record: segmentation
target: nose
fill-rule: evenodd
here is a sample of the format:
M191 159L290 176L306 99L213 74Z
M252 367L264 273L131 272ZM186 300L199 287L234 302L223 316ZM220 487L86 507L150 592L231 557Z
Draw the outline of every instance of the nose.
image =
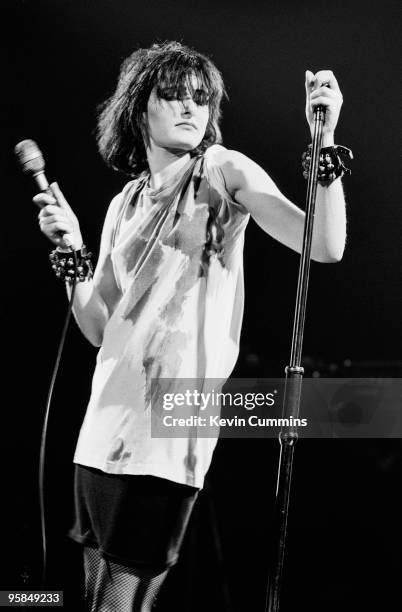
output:
M194 107L195 103L190 95L188 95L180 101L182 105L182 112L186 114L189 113L193 113L194 111Z

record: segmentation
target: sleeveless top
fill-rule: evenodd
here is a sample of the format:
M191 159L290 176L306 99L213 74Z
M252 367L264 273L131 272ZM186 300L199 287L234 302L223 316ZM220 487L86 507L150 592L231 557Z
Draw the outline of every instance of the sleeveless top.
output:
M80 433L74 459L76 463L97 468L110 474L137 474L152 475L201 488L211 460L217 438L152 438L150 429L151 417L151 379L216 378L224 380L228 378L237 360L244 301L243 264L244 231L250 216L242 206L231 199L225 188L223 176L214 159L222 146L213 144L202 156L193 159L161 188L154 191L147 187L147 177L143 176L128 183L111 204L114 231L111 257L116 281L122 293L122 297L106 325L102 345L98 353L90 400ZM208 219L211 208L218 217L224 232L222 253L213 252L206 261L204 251Z

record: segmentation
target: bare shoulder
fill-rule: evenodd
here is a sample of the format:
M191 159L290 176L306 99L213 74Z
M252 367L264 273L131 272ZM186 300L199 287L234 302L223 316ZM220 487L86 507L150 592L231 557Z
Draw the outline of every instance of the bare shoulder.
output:
M242 153L238 151L227 148L221 145L214 145L210 150L210 157L214 164L223 171L226 169L235 168L241 168L253 163L252 160Z
M228 149L220 145L216 145L210 148L208 157L211 165L222 174L226 187L229 193L233 194L244 185L248 176L250 181L257 170L263 170L248 157L239 151Z
M260 191L277 195L278 189L263 168L246 155L238 151L226 148L222 146L213 146L211 152L211 156L213 163L222 173L228 192L235 195L240 191Z

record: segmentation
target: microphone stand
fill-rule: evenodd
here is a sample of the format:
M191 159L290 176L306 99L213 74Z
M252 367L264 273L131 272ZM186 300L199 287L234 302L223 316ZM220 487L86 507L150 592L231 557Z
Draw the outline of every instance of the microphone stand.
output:
M314 112L314 131L312 145L311 161L309 170L306 203L306 212L299 270L292 340L290 363L285 369L286 376L283 412L283 419L298 418L303 375L304 369L301 365L302 346L309 276L311 247L317 187L317 177L325 114L325 109L319 105ZM274 537L273 556L268 585L265 612L279 612L279 607L286 538L288 511L294 449L298 438L297 427L293 425L286 427L282 427L279 435L280 451L274 518Z

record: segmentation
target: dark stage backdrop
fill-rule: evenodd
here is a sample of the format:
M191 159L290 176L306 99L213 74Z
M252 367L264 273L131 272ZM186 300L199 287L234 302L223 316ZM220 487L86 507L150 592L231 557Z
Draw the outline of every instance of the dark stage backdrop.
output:
M401 371L402 235L398 161L400 121L397 112L399 76L400 32L396 2L228 1L115 1L18 0L2 3L3 33L2 114L2 250L3 322L2 555L1 589L39 587L40 559L37 466L45 399L66 306L63 288L53 277L47 261L50 245L38 230L30 185L22 178L11 153L16 142L29 137L37 141L46 156L48 177L57 180L78 216L86 242L96 254L104 215L110 200L126 180L104 167L95 147L95 107L112 92L121 60L137 47L175 38L211 56L223 73L229 97L223 108L223 144L246 154L263 166L291 200L303 207L306 186L300 171L300 156L310 138L304 115L304 71L332 68L344 93L344 105L335 140L354 151L353 174L344 183L348 208L348 242L343 261L335 265L312 264L304 348L306 371L359 376L399 376ZM382 600L381 610L397 609L394 591L399 563L401 450L399 441L313 441L301 441L297 447L284 584L283 611L371 609ZM228 440L219 442L208 480L209 489L201 495L179 566L172 573L160 596L160 609L196 612L207 609L231 612L263 610L278 452L277 441ZM65 590L66 608L77 610L81 576L79 552L64 536L72 520L72 454L88 398L96 352L72 325L64 355L50 419L46 475L49 530L50 586ZM298 256L269 238L251 221L247 230L245 254L246 306L237 376L280 376L288 360L298 263Z

